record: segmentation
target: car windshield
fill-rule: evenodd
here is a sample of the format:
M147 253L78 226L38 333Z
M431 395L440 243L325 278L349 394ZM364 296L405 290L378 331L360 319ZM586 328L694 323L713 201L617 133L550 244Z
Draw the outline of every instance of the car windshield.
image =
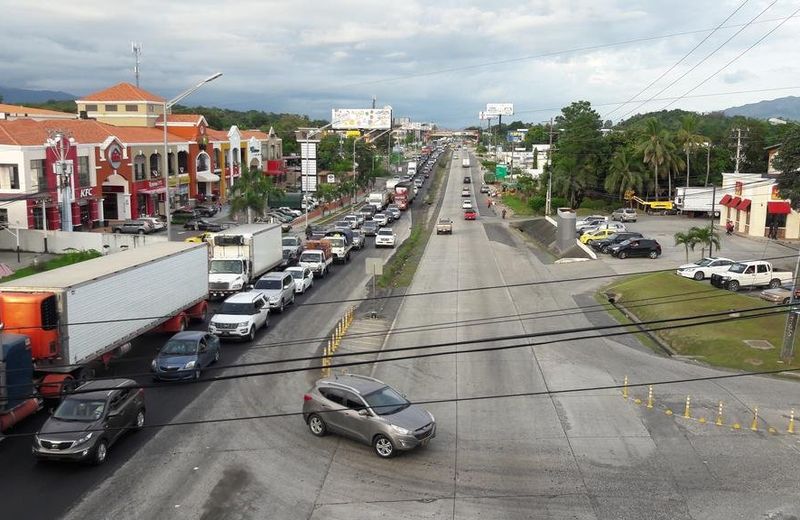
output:
M282 255L284 259L288 259L292 257L293 252L290 250L283 250Z
M305 253L301 254L300 258L300 262L317 262L320 258L321 253L315 253L307 252L309 253Z
M378 231L379 236L380 235L392 235L392 230L388 229L382 229Z
M212 260L210 267L209 272L213 274L218 273L225 273L242 274L242 264L240 261L232 260Z
M332 247L344 247L344 240L340 238L335 238L329 237L328 240L331 244Z
M305 276L304 275L303 271L297 270L291 270L293 271L289 271L291 275L294 279L301 279Z
M379 415L390 415L398 412L410 406L410 403L402 396L390 387L386 386L364 396L365 400L372 410Z
M696 263L697 266L704 267L709 265L713 262L713 258L703 258L703 259L697 262Z
M295 237L286 237L282 239L282 245L285 246L294 246L298 245L298 239Z
M219 311L220 314L233 315L250 315L255 313L254 306L250 303L242 303L224 302Z
M733 263L729 269L730 272L737 273L743 273L747 267L745 264L737 263Z
M54 418L65 421L94 422L102 417L106 406L106 401L102 399L92 399L66 398L58 407L53 415Z
M282 287L282 281L278 279L261 279L256 282L254 289L271 290L280 290Z
M170 339L162 348L160 353L166 355L191 355L196 353L197 345L196 341L190 340Z

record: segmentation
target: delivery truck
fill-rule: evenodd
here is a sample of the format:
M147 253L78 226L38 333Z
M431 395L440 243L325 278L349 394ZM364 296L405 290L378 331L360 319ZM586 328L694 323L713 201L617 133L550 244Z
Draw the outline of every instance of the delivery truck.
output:
M259 224L247 224L233 227L216 234L213 239L208 275L209 292L212 298L222 298L245 289L248 285L253 283L262 275L280 265L282 258L282 237L280 224L257 223Z
M0 319L3 325L0 341L0 432L39 410L44 399L57 398L94 374L95 370L127 352L133 339L149 331L176 332L184 329L191 320L205 320L208 312L207 243L161 242L93 259L0 284Z
M696 217L701 217L710 216L713 208L714 217L718 217L723 207L719 202L725 194L733 195L733 189L728 189L708 187L677 187L674 202L675 206L681 214Z
M385 191L376 191L378 192L373 192L368 195L367 202L369 204L375 206L378 212L382 211L390 202L390 197L389 192Z
M306 241L305 245L306 249L300 255L298 264L302 267L308 268L313 272L315 277L325 277L330 270L333 262L331 242L327 239Z

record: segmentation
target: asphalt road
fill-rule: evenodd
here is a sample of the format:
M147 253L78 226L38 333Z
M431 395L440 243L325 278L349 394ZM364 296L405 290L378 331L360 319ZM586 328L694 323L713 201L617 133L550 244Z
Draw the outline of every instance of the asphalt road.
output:
M2 485L2 518L54 519L62 517L85 496L94 497L90 511L80 518L110 518L110 512L118 507L135 508L127 513L130 518L164 518L172 516L172 500L167 500L163 515L140 514L136 508L153 506L150 500L132 501L133 487L149 487L178 453L210 449L229 437L224 428L211 427L207 432L218 439L201 445L195 442L199 431L187 427L151 428L125 436L110 448L108 461L101 467L54 463L36 463L30 453L30 437L8 438L0 443L0 481ZM320 353L321 343L317 338L306 342L298 341L327 335L346 309L346 304L312 305L319 302L365 296L364 289L367 280L365 259L371 257L388 258L393 250L374 248L374 237L368 237L365 248L354 253L349 264L337 264L326 278L315 280L313 288L306 294L297 296L296 303L281 314L271 315L269 329L259 331L255 343L224 342L221 365L314 355ZM313 378L313 374L300 374L297 378L301 385L290 391L283 389L283 378L254 378L237 381L194 384L171 384L146 390L147 423L160 424L187 418L215 418L264 413L266 407L273 409L275 394L296 403ZM108 372L97 375L129 376L148 373L152 358L168 336L152 334L139 338L128 355L116 361ZM43 411L19 425L12 433L33 433L45 422L48 412ZM400 242L409 236L410 216L405 214L400 220L392 224ZM206 372L204 379L220 374L241 373L241 368ZM103 486L113 486L114 494L97 496L91 492ZM147 475L133 480L123 476L131 467ZM133 376L142 383L152 383L148 375ZM279 368L267 365L250 371ZM248 430L253 425L245 423L237 426ZM279 345L288 340L293 342L288 345Z

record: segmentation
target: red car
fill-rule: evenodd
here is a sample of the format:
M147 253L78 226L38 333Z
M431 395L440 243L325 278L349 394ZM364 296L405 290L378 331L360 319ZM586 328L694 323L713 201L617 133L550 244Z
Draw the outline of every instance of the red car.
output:
M477 215L476 211L472 209L465 210L463 219L468 220L476 220L477 216Z

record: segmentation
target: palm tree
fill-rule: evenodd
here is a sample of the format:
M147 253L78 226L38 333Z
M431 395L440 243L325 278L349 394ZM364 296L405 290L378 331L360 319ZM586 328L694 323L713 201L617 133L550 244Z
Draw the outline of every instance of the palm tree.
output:
M687 114L681 118L681 126L676 135L677 140L686 155L686 186L688 189L690 182L690 154L696 151L698 147L708 141L706 137L701 135L697 132L698 118L693 114Z
M721 242L718 233L714 232L710 226L705 227L693 227L688 231L695 236L696 243L702 245L701 256L704 256L706 245L710 248L712 244L719 250L721 249Z
M617 193L622 201L626 191L631 190L637 193L642 193L644 186L644 177L639 165L632 157L629 150L625 148L621 148L613 156L609 169L609 174L606 178L604 184L605 188L608 193Z
M639 150L643 157L643 162L651 166L654 170L654 196L658 200L658 185L659 167L663 165L667 161L667 157L674 148L674 146L670 140L668 134L661 125L660 121L652 117L646 120L646 127L643 136L643 140L639 145Z
M685 247L686 263L690 262L689 261L689 249L694 250L695 244L697 243L697 239L696 235L691 231L697 228L692 228L687 232L678 232L674 234L675 245L682 245Z
M252 223L254 214L262 217L268 208L268 197L282 196L284 192L273 184L272 179L259 170L243 167L241 174L230 190L230 214L232 218L242 212L246 212L247 218L247 223Z

